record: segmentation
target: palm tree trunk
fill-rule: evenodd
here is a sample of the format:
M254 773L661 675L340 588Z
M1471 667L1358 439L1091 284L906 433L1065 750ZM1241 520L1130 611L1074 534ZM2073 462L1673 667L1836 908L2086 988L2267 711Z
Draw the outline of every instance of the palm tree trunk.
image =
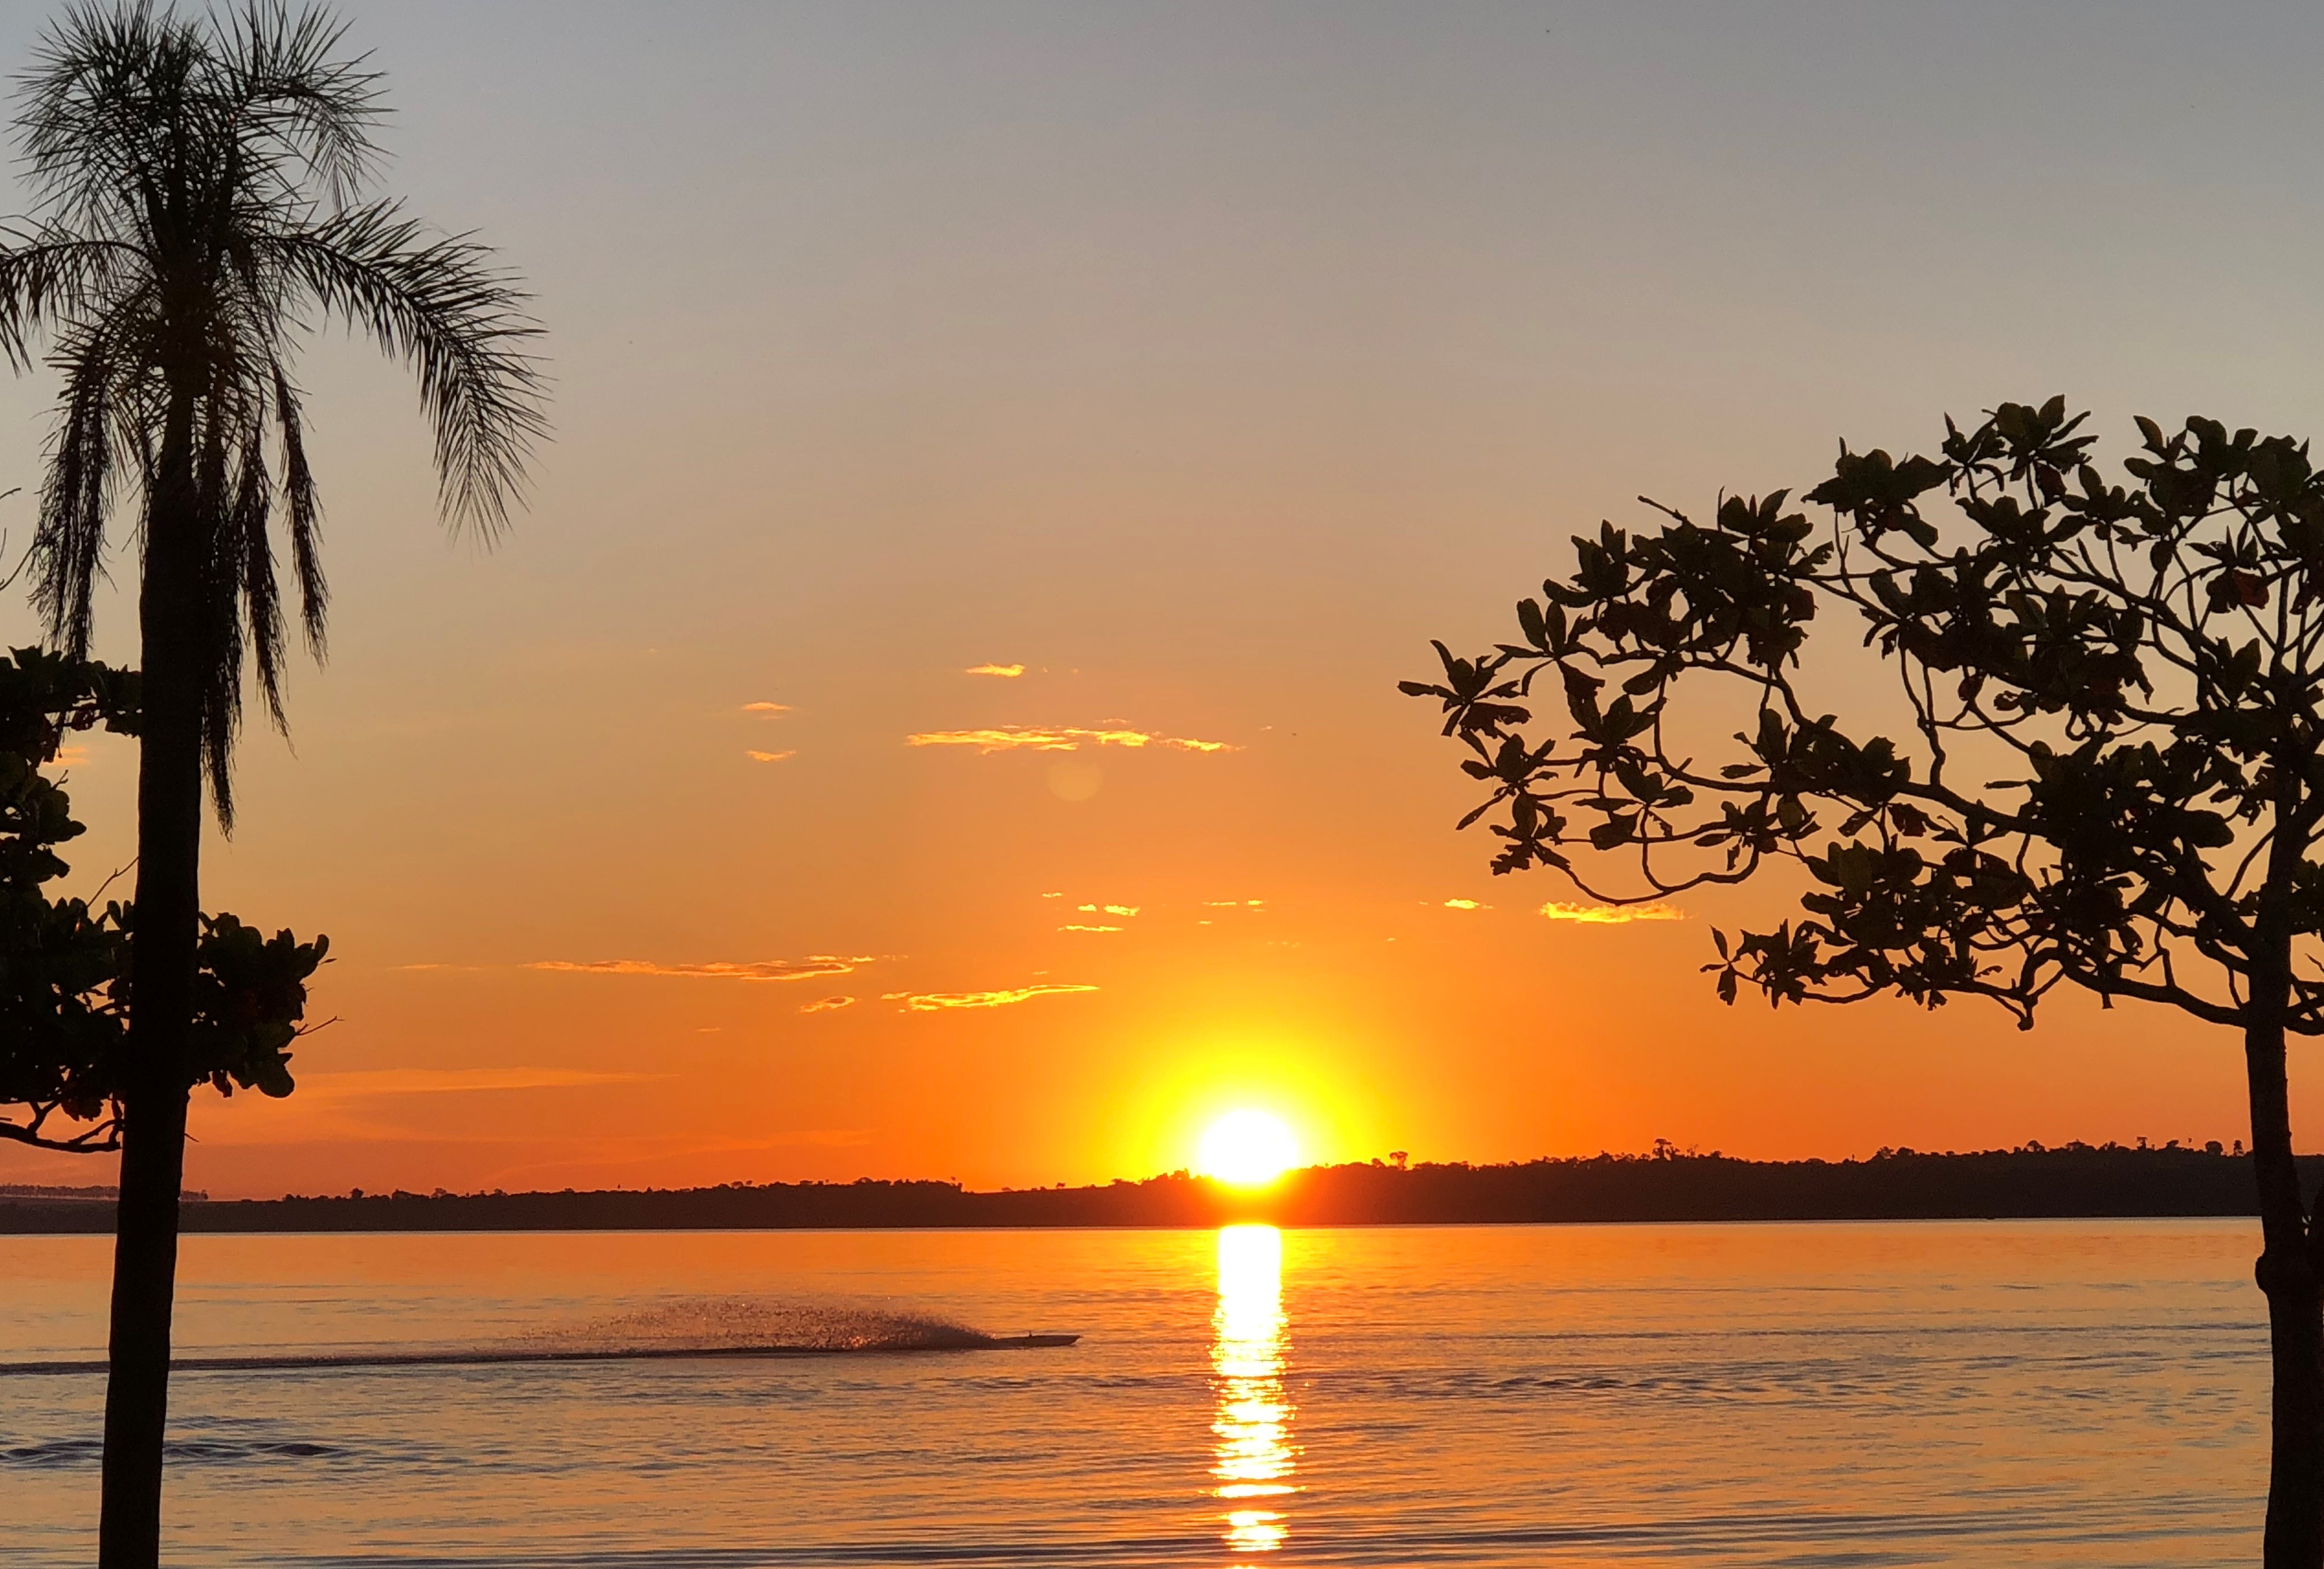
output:
M99 1569L153 1569L158 1561L175 1271L188 1100L185 1070L197 957L201 792L198 510L191 474L191 402L180 397L170 409L150 511L140 604L143 689L137 879L132 942L132 986L103 1463Z
M2324 1564L2324 1269L2319 1269L2319 1234L2303 1205L2290 1129L2283 1014L2289 989L2288 941L2280 965L2254 966L2246 1041L2254 1159L2264 1245L2255 1272L2269 1307L2273 1384L2272 1411L2273 1449L2264 1552L2265 1569L2318 1569Z

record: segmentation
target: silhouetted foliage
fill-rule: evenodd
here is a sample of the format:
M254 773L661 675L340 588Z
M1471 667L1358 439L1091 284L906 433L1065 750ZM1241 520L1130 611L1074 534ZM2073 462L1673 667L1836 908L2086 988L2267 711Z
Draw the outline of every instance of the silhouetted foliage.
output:
M117 996L127 953L112 911L94 912L80 899L51 900L45 885L69 870L54 848L81 833L60 783L42 771L55 761L66 734L102 726L118 731L134 729L134 676L34 650L22 650L0 665L0 1108L23 1107L22 1121L0 1109L0 1137L69 1151L113 1147L119 1122L113 1074L124 1027ZM58 1115L89 1125L60 1136L49 1133L50 1119Z
M2056 399L2039 408L2008 403L1971 433L1949 426L1941 460L1843 452L1834 477L1806 495L1835 516L1828 538L1783 493L1723 500L1708 525L1671 510L1663 528L1574 539L1579 569L1517 608L1522 641L1469 660L1442 650L1444 680L1403 686L1439 701L1492 795L1468 821L1499 807L1498 872L1546 865L1615 904L1747 878L1770 856L1795 859L1821 886L1803 899L1806 918L1721 944L1720 995L1749 983L1775 1001L1848 1001L1891 991L1934 1006L1957 994L1993 998L2030 1026L2036 1005L2059 984L2171 1004L2216 1023L2243 1023L2245 980L2270 940L2324 934L2324 872L2303 858L2324 813L2324 771L2312 766L2324 700L2324 490L2301 444L2196 418L2168 438L2149 420L2125 488L2087 461L2094 439ZM1857 610L1867 639L1898 667L1920 752L1814 711L1794 686L1801 651L1821 607ZM1682 675L1728 676L1754 716L1732 760L1715 767L1674 753L1668 738ZM1955 756L1965 736L2003 742L2019 777L1965 785ZM2324 973L2290 976L2286 1028L2324 1034ZM1580 846L1633 858L1643 893L1601 888L1571 858ZM1548 673L1567 734L1530 739L1536 685ZM1929 491L1954 503L1948 530L1923 512ZM2212 990L2187 973L2190 957L2211 971Z
M82 833L60 779L51 775L67 735L94 729L134 733L138 683L134 673L29 648L0 659L0 1138L70 1152L117 1148L122 1116L120 1071L126 1032L133 905L49 896L46 885L70 870L57 849ZM249 1087L276 1097L290 1094L290 1046L302 1032L308 981L327 956L327 939L301 943L287 930L270 939L227 913L203 918L194 1026L183 1076L189 1087L207 1081L224 1095Z
M1800 919L1715 940L1720 996L1752 986L1777 1005L1901 996L1932 1008L1960 995L1996 1001L2026 1027L2058 986L2161 1004L2245 1033L2279 1387L2268 1563L2324 1564L2324 1232L2311 1226L2293 1169L2284 1082L2283 1035L2324 1035L2324 484L2304 443L2191 417L2174 433L2139 418L2140 446L2113 473L2101 469L2083 417L2055 397L2042 405L2005 403L1968 431L1949 419L1935 457L1841 451L1833 473L1803 498L1831 518L1821 528L1788 496L1723 497L1706 522L1653 502L1663 523L1573 539L1574 569L1517 606L1518 639L1465 659L1437 645L1443 674L1402 690L1437 701L1489 797L1462 824L1492 816L1497 873L1545 866L1614 904L1746 880L1772 860L1794 864L1809 880ZM1841 610L1897 677L1905 741L1820 711L1798 685L1808 637L1823 609ZM1745 722L1727 757L1698 761L1699 725L1681 729L1678 703L1720 689Z

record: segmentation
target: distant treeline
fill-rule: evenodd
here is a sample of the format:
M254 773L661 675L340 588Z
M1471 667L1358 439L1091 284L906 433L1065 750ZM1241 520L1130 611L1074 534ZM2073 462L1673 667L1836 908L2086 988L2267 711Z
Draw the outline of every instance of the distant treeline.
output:
M1208 1227L1244 1219L1295 1225L2234 1216L2256 1212L2249 1161L2219 1148L2072 1145L1965 1153L1885 1151L1867 1161L1756 1161L1659 1148L1655 1155L1602 1155L1497 1165L1363 1163L1305 1169L1258 1193L1243 1193L1183 1172L1095 1187L982 1192L939 1181L726 1185L705 1188L424 1195L406 1192L189 1204L183 1227L189 1232L489 1231L962 1227ZM110 1231L110 1204L0 1197L0 1233ZM2301 1161L2311 1193L2324 1179L2324 1156Z

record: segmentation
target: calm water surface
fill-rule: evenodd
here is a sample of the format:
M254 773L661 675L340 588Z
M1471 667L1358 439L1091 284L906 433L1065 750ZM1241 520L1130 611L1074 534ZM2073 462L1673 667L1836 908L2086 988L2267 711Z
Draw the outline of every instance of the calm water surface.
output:
M2189 1564L2255 1560L2264 1464L2265 1338L2247 1221L1396 1229L1325 1231L660 1234L189 1237L181 1268L180 1353L489 1346L625 1316L646 1324L803 1304L829 1314L932 1314L996 1333L1081 1331L1073 1350L185 1374L175 1384L168 1557L172 1564L502 1564L741 1569L747 1565L1085 1564ZM0 1374L0 1483L12 1565L91 1562L101 1379ZM108 1238L0 1238L0 1362L100 1355Z

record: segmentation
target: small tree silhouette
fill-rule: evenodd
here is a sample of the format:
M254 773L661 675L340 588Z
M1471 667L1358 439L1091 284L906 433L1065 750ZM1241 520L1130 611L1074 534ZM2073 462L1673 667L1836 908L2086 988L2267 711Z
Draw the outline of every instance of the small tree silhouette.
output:
M95 909L88 900L50 898L45 885L69 871L56 848L82 834L60 780L51 776L66 734L95 729L134 732L138 682L134 674L30 648L0 659L0 1139L51 1150L85 1152L119 1148L133 907L117 900ZM180 1076L188 1088L206 1081L227 1096L243 1087L277 1097L292 1093L289 1049L303 1032L307 983L327 954L327 938L302 943L286 931L269 940L229 913L202 917L190 1049Z
M2324 1228L2305 1207L2294 1166L2286 1095L2285 1037L2324 1032L2324 485L2303 443L2192 417L2173 435L2141 417L2142 447L2112 477L2095 465L2083 417L2053 398L2039 407L2006 402L1971 431L1949 420L1936 457L1849 452L1804 500L1830 510L1828 530L1775 495L1723 498L1707 523L1649 501L1664 523L1574 539L1575 570L1517 606L1519 640L1468 659L1438 646L1442 680L1401 684L1406 694L1437 699L1489 796L1462 824L1493 816L1497 873L1548 866L1600 900L1625 904L1749 878L1771 860L1794 862L1811 881L1798 920L1715 940L1718 995L1753 986L1773 1003L1850 1003L1893 993L1934 1008L1956 995L1989 998L2030 1029L2039 1004L2060 986L2161 1005L2240 1033L2246 1057L2273 1360L2273 1444L2264 1562L2278 1568L2324 1564ZM1899 679L1904 743L1817 711L1799 691L1800 656L1821 609L1840 608ZM1675 700L1724 686L1748 720L1728 757L1698 763ZM1536 725L1535 693L1547 674L1553 717ZM1619 889L1600 885L1609 863L1631 868Z

